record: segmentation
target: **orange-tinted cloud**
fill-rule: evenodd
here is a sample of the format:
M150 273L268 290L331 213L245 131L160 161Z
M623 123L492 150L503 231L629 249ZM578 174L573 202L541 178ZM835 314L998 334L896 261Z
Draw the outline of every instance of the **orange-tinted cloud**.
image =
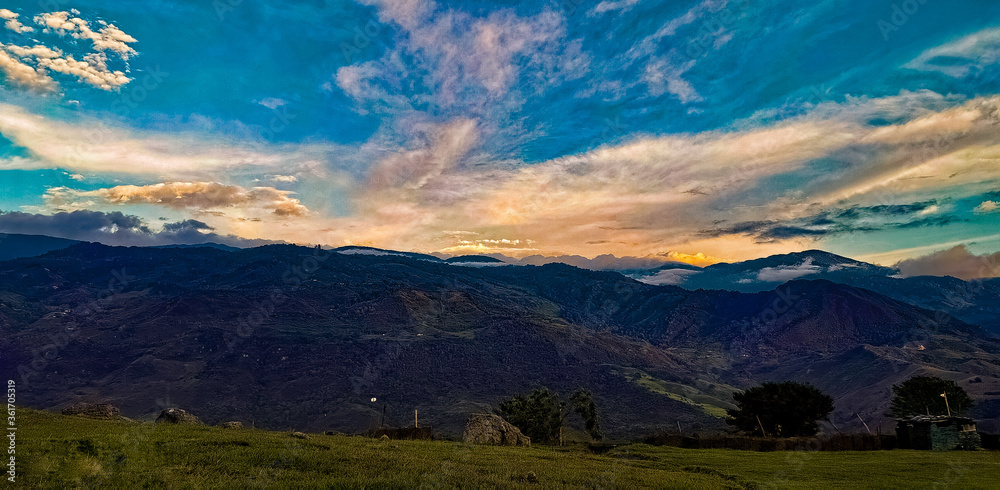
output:
M58 209L71 209L83 207L96 201L101 203L118 205L141 204L154 204L176 209L203 210L223 210L234 207L246 209L259 208L272 211L273 215L291 217L304 217L310 214L308 209L297 199L289 197L292 192L279 190L269 187L257 187L249 189L234 185L226 185L214 182L170 182L143 186L127 185L89 191L81 191L62 187L49 189L45 197L48 206Z

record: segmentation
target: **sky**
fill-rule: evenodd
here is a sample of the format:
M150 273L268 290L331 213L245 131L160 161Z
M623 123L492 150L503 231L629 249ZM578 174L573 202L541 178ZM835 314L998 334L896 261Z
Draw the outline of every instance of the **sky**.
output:
M967 260L1000 252L1000 3L982 0L669 1L637 0L446 1L422 0L201 0L195 1L5 0L0 12L0 232L45 234L124 245L215 242L249 246L280 241L334 246L357 245L421 252L638 257L705 265L816 248L885 265L922 258Z

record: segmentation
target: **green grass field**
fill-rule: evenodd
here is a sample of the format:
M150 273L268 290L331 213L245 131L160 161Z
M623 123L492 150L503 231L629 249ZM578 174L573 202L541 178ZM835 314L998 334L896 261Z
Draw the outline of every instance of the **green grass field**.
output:
M654 487L747 488L784 487L817 488L900 487L983 488L1000 486L1000 453L983 451L938 453L913 451L853 452L785 452L761 453L724 450L692 450L642 445L623 446L598 456L581 447L559 448L552 447L508 448L475 446L443 441L386 441L347 436L309 435L307 439L294 438L290 433L83 419L24 409L18 412L17 482L21 488L185 488L208 487L238 488L417 487Z

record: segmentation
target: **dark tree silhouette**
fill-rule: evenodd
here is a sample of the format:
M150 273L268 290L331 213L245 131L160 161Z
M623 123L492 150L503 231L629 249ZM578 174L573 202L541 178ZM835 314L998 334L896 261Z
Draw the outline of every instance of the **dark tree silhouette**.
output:
M574 411L581 416L584 421L586 431L593 439L598 441L603 439L603 435L600 424L600 420L595 401L591 392L583 389L579 389L571 395L571 401Z
M571 394L569 406L556 394L545 388L539 388L526 395L516 395L500 403L495 411L499 415L518 428L534 442L550 444L562 442L562 428L569 414L575 412L582 417L588 434L596 440L603 439L598 411L591 392L581 389Z
M818 420L828 420L828 415L833 409L833 399L811 385L791 382L766 383L732 395L738 408L726 410L729 418L726 422L749 434L776 437L812 436L818 433Z
M929 413L933 415L946 415L949 406L953 415L961 415L972 407L973 401L964 389L954 382L931 376L918 376L892 387L894 397L890 406L890 415L896 417L909 417L915 415L923 415ZM947 395L947 407L945 398L941 396L942 392Z

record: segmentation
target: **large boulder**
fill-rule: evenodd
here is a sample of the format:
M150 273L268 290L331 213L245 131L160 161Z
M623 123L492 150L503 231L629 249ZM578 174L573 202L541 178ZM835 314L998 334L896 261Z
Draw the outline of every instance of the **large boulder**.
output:
M496 414L478 413L469 416L463 436L464 442L474 444L508 446L530 446L530 438L521 433L519 429Z
M123 418L118 408L110 404L100 403L93 403L79 402L62 409L62 415L79 416L97 419L104 419L119 420Z
M202 424L202 422L194 415L182 409L176 408L169 408L162 411L154 422L158 423L193 424Z

